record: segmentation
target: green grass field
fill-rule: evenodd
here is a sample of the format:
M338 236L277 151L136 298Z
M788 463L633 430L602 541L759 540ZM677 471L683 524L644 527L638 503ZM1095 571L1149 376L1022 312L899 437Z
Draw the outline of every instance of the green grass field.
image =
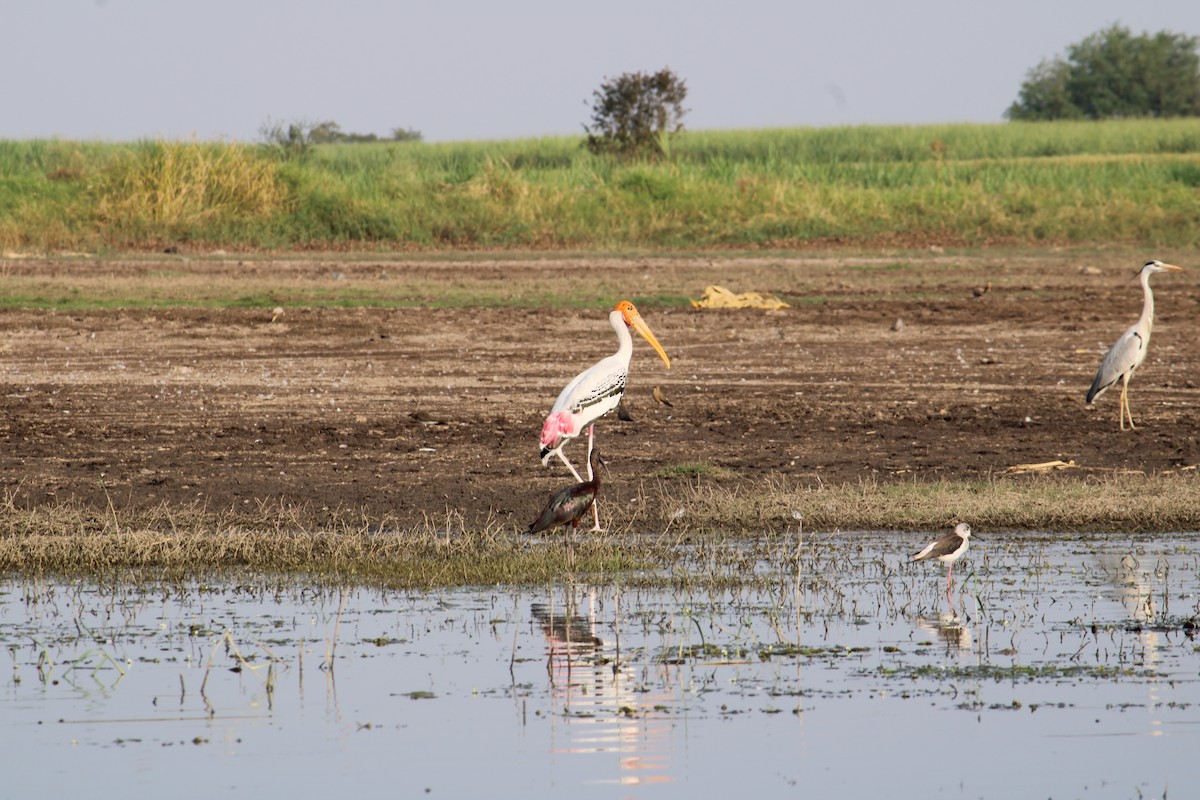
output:
M371 250L505 249L674 250L856 246L1121 243L1183 248L1200 243L1200 119L1099 122L980 124L690 132L675 141L668 161L632 164L592 155L581 147L582 136L487 142L330 145L315 148L304 158L286 159L264 146L237 143L0 141L0 248L13 252L155 250L169 245L246 250L366 249Z

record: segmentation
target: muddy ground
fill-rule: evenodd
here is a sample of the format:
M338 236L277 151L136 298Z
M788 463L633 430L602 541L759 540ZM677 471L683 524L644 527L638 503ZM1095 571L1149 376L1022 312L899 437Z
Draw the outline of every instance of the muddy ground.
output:
M635 299L674 362L670 371L638 339L626 397L633 421L605 418L597 431L608 465L604 498L624 503L670 475L672 465L700 465L706 480L764 486L771 477L793 484L994 478L1016 464L1072 460L1081 479L1119 470L1175 471L1200 463L1200 343L1196 334L1200 268L1156 277L1157 321L1150 353L1130 392L1137 431L1119 431L1115 390L1089 408L1083 398L1103 352L1142 311L1141 289L1129 279L1145 254L1099 252L800 258L603 259L540 257L464 261L200 259L110 261L21 259L3 262L3 281L79 298L106 280L152 285L186 303L196 283L229 286L230 298L265 292L287 306L277 319L270 308L175 307L0 311L0 483L18 507L76 501L102 509L200 503L209 510L256 513L283 505L315 525L334 508L418 524L460 512L469 525L489 518L521 526L534 517L548 493L572 481L562 466L542 467L537 458L540 423L568 378L616 348L606 312L622 295ZM292 289L335 283L395 297L419 282L425 303L417 308L291 306ZM669 298L700 297L708 283L777 293L794 305L778 311L685 309ZM520 298L582 295L588 286L603 299L572 307ZM439 285L455 297L477 291L482 307L439 307ZM656 385L672 406L655 402ZM578 443L567 452L583 462Z

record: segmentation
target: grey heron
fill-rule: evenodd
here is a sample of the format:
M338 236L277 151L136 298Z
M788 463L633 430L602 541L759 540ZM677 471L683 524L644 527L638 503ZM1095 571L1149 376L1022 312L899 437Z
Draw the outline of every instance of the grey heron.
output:
M1121 431L1125 429L1125 420L1128 416L1130 430L1135 429L1128 401L1128 385L1135 371L1145 359L1153 325L1154 302L1149 280L1152 274L1165 271L1177 271L1183 268L1154 260L1146 262L1137 275L1143 288L1144 301L1143 310L1139 321L1123 334L1104 356L1086 397L1086 402L1091 403L1119 380L1122 384L1119 414Z

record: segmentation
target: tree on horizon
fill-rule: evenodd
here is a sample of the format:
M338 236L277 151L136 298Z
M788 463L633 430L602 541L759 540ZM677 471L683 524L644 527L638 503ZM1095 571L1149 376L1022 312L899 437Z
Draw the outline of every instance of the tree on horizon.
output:
M1165 31L1135 35L1126 27L1115 24L1068 46L1066 55L1045 59L1028 72L1017 99L1003 114L1010 120L1097 119L1200 116L1200 55L1197 51L1198 37Z

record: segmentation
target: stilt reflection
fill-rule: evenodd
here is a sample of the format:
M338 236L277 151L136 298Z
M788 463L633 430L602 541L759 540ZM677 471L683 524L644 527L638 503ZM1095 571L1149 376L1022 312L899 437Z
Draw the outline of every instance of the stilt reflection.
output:
M951 606L949 613L942 613L937 616L926 616L918 617L916 621L918 628L936 635L946 646L948 652L952 650L968 650L972 648L974 642L969 620L957 614Z

